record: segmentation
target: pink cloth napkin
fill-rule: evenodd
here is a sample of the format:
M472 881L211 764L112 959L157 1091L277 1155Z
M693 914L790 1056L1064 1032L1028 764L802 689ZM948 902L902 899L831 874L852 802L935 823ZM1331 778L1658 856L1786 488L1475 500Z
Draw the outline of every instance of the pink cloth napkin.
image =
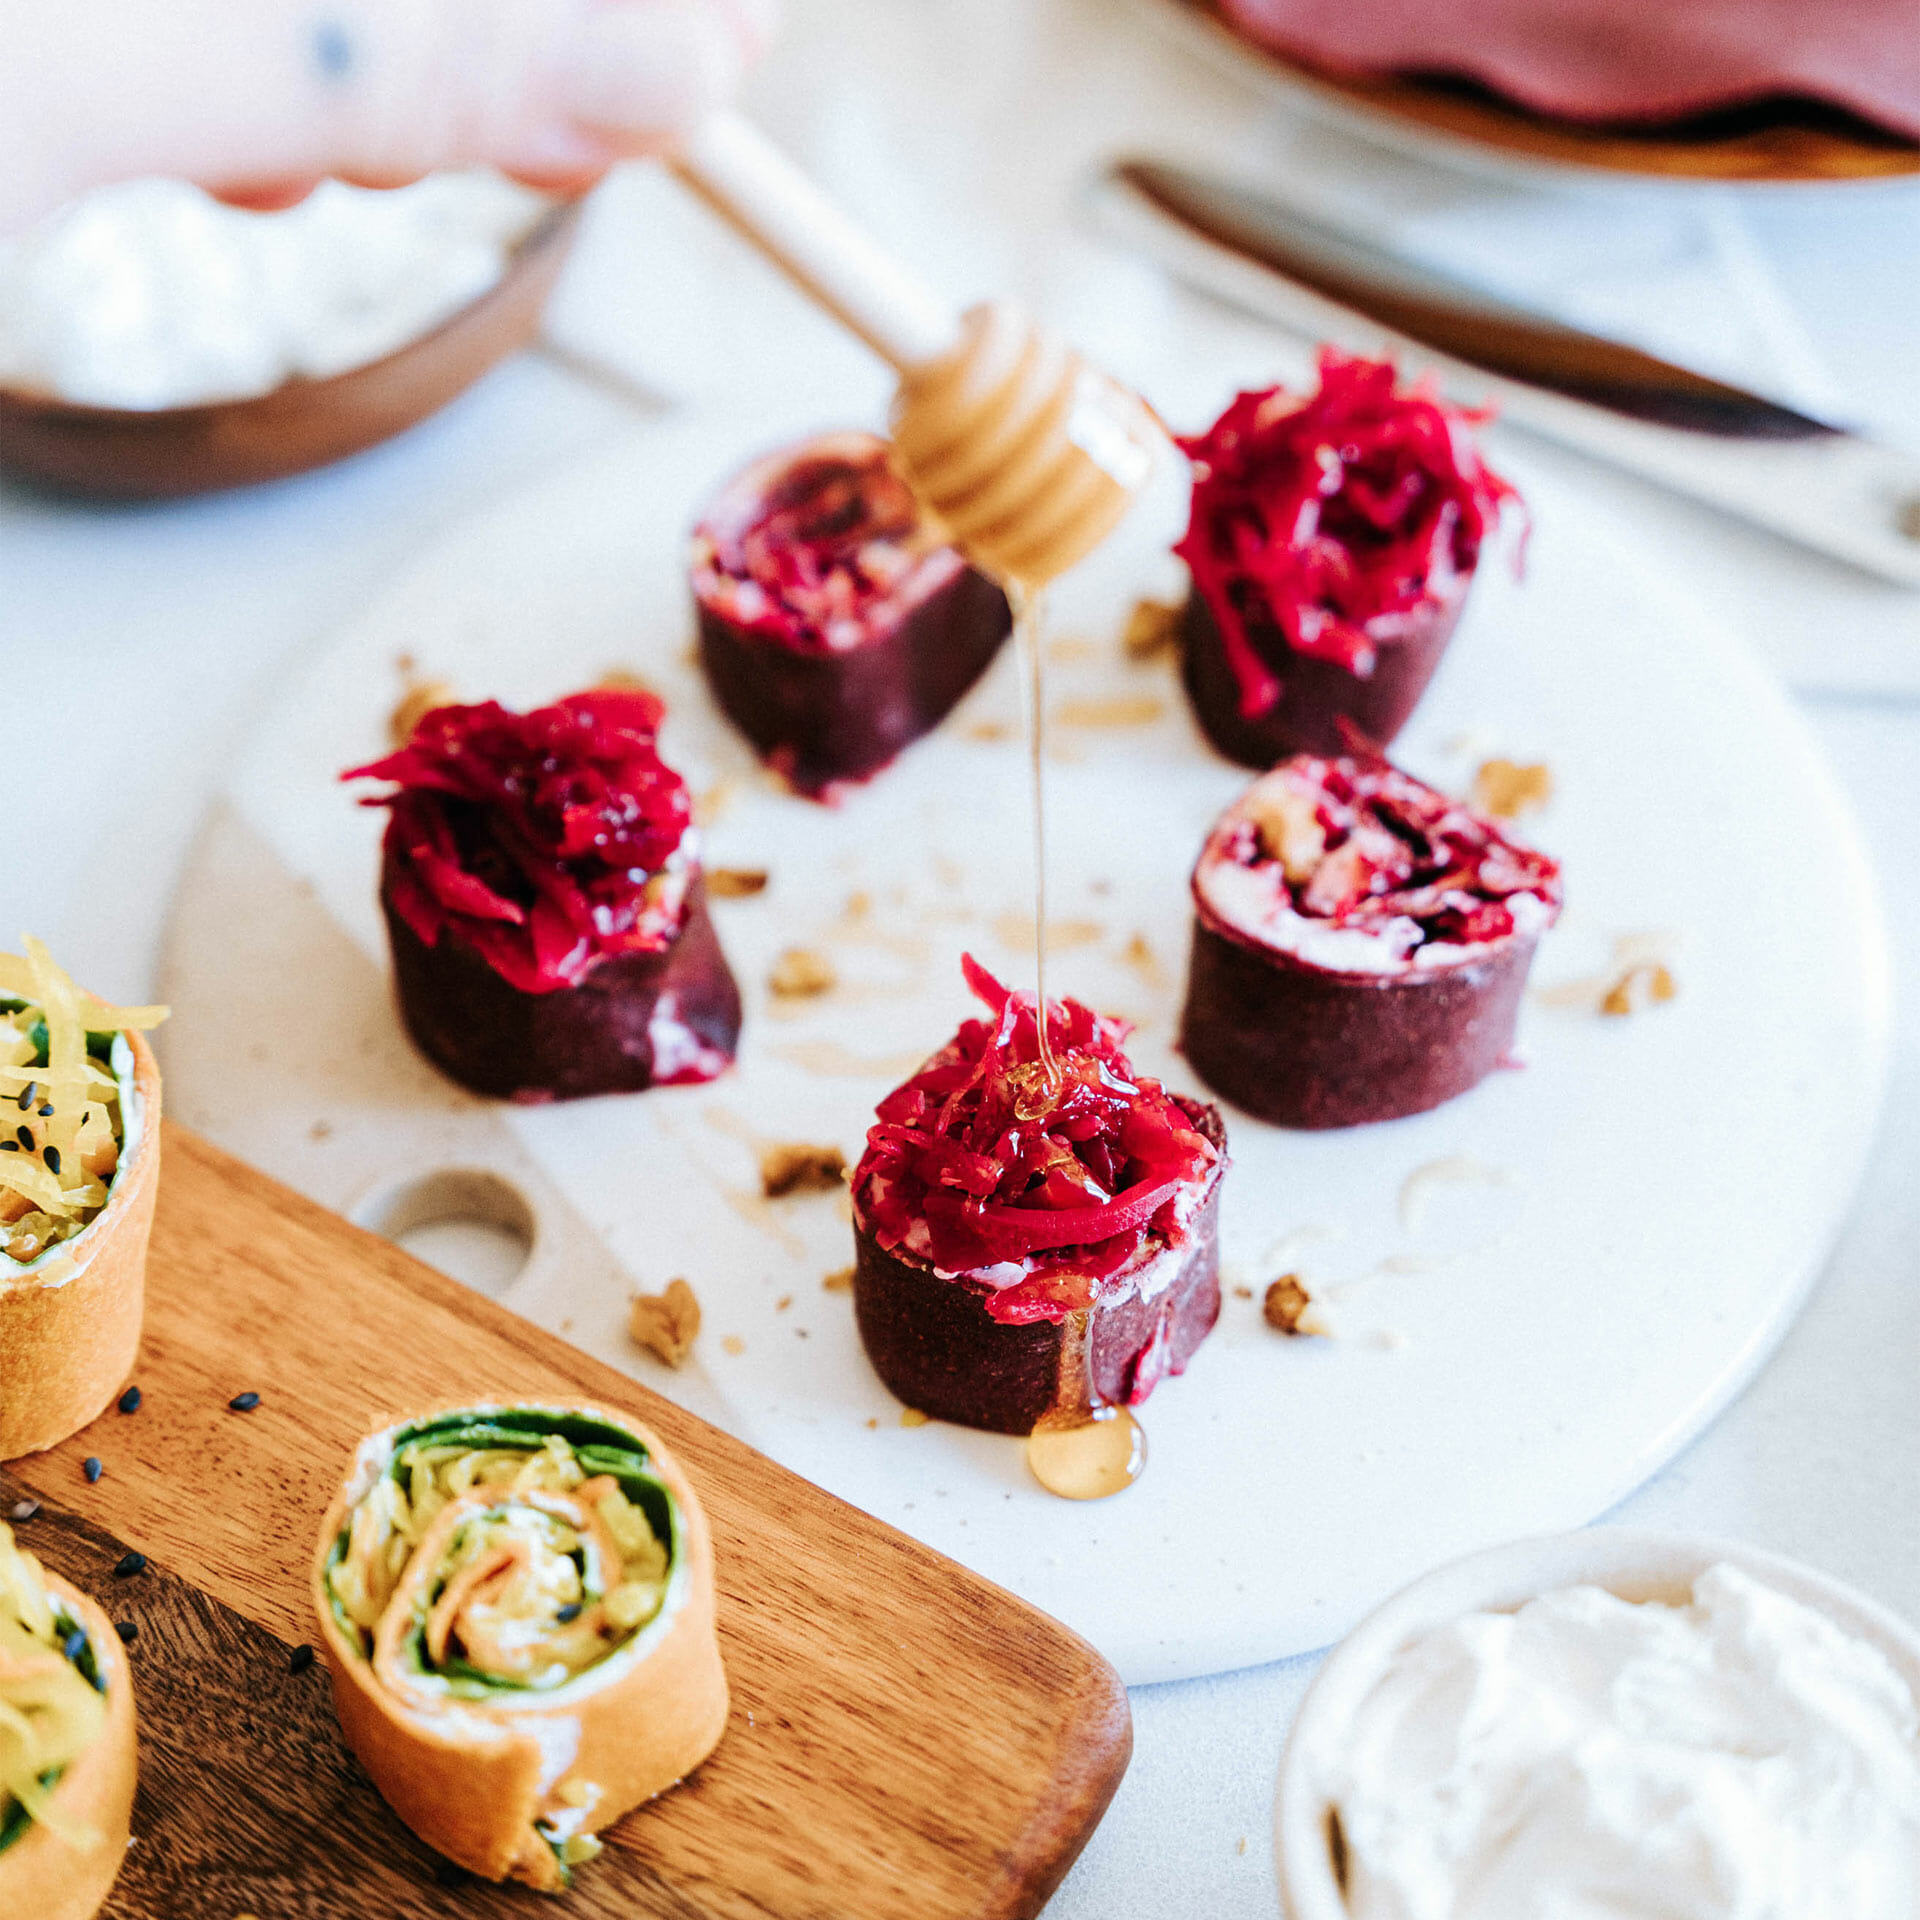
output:
M1920 0L1220 0L1229 19L1258 41L1312 64L1357 73L1420 72L1464 75L1539 111L1574 119L1664 119L1780 94L1804 95L1841 105L1897 132L1920 138Z

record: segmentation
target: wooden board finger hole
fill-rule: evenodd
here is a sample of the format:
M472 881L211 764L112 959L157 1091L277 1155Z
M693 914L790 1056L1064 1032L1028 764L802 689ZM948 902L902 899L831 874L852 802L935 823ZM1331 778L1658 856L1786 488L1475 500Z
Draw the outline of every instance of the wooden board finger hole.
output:
M505 1292L527 1267L542 1241L540 1218L535 1206L521 1187L487 1167L452 1166L377 1182L348 1213L353 1222L493 1298Z

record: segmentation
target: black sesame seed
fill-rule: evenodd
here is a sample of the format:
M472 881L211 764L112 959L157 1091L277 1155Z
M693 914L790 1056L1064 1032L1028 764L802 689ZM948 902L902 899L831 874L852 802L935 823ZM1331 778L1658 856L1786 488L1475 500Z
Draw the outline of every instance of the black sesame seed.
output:
M228 1404L230 1410L243 1413L255 1410L260 1404L260 1395L253 1391L247 1391L233 1397Z
M138 1638L138 1626L131 1620L115 1622L115 1632L124 1644L131 1644Z
M37 1109L40 1118L52 1118L56 1110L52 1104L44 1104Z
M113 1577L123 1579L133 1577L145 1571L148 1564L147 1557L136 1551L130 1550L117 1562L113 1570Z
M84 1628L75 1626L66 1635L62 1644L62 1656L71 1664L76 1663L88 1647L88 1640Z
M99 1458L90 1456L83 1463L83 1470L85 1477L89 1483L96 1483L101 1477L105 1469Z
M303 1673L313 1665L316 1657L314 1648L307 1644L300 1644L291 1649L288 1656L288 1669L291 1674Z
M0 1151L14 1152L18 1153L20 1149L17 1142L13 1140L0 1141Z
M30 1080L17 1096L16 1104L19 1109L24 1112L32 1106L37 1090L37 1083Z
M57 1176L61 1170L61 1156L59 1150L53 1144L48 1144L43 1150L43 1158L48 1170Z
M17 1523L23 1523L36 1517L41 1510L41 1503L33 1499L22 1499L14 1504L10 1511L10 1519Z
M570 1623L578 1618L584 1609L581 1602L573 1602L564 1605L557 1610L556 1619L559 1623L564 1624Z
M27 1125L23 1124L16 1128L16 1139L21 1150L30 1151L34 1148L34 1138L30 1129Z
M117 1401L118 1410L123 1414L130 1414L138 1410L142 1403L142 1393L137 1385L129 1385Z

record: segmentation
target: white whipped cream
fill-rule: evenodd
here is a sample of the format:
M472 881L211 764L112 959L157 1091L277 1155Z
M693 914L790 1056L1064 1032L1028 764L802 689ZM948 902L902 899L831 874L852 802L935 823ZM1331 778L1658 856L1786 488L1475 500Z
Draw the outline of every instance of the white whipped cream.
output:
M380 359L441 323L500 280L511 250L549 204L542 197L490 173L436 175L399 190L373 191L327 181L297 207L273 215L240 212L179 181L139 180L96 191L0 247L0 386L102 407L149 410L250 397L297 377L322 378Z
M1356 1712L1338 1777L1329 1782L1349 1850L1348 1905L1356 1920L1863 1920L1909 1920L1920 1911L1920 1716L1909 1688L1879 1649L1729 1565L1702 1574L1688 1606L1629 1603L1591 1586L1548 1593L1510 1614L1474 1613L1415 1640L1397 1655Z

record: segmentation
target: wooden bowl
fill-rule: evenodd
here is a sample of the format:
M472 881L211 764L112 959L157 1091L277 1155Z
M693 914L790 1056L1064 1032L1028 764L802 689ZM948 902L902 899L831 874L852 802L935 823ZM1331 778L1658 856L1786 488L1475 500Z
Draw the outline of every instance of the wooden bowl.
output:
M1220 13L1216 0L1170 0L1176 10L1252 61L1349 113L1523 163L1683 180L1770 184L1882 179L1920 175L1920 144L1841 108L1801 97L1778 97L1653 123L1578 122L1535 111L1471 82L1437 76L1406 75L1358 76L1322 69L1255 42L1242 34Z
M436 327L375 362L321 379L295 378L265 394L231 401L147 411L88 406L0 388L0 468L62 492L100 498L180 497L286 478L359 452L408 428L444 406L503 358L531 340L579 224L578 202L553 206L515 245L495 285Z

